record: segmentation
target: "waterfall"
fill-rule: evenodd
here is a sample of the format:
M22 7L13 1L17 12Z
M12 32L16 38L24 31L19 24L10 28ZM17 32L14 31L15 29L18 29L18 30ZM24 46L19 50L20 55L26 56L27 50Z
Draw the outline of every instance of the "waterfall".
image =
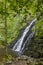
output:
M32 36L33 38L34 32L29 33L30 31L30 30L34 24L37 20L37 18L35 18L35 19L31 21L31 23L27 26L22 34L22 36L20 38L15 44L12 49L14 51L22 54L24 51L27 44L28 47L28 43L29 43L30 43ZM25 39L26 37L27 34L27 38L26 41ZM28 40L30 42L27 43L26 43ZM24 43L24 39L25 41Z

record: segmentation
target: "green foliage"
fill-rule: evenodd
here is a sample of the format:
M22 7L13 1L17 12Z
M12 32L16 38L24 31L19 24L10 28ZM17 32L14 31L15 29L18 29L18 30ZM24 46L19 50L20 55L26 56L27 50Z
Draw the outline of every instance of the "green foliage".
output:
M28 18L28 20L31 19L31 17L30 18L28 18L29 16L28 15L30 12L33 17L32 18L34 17L37 12L40 12L43 9L43 0L3 0L4 1L0 0L0 27L1 27L1 29L0 29L0 40L5 40L5 35L7 36L7 40L9 44L9 42L11 42L11 40L13 40L14 38L16 38L19 33L19 30L22 29L26 25L26 22L27 21L26 18ZM6 17L6 22L8 22L5 24L5 17ZM4 34L5 33L5 29L7 33L6 34ZM38 23L38 26L40 23ZM3 30L2 28L4 28ZM2 31L4 31L3 33ZM6 9L5 6L6 6ZM34 16L33 16L34 13ZM7 1L5 2L5 1ZM6 26L8 26L6 27ZM6 3L6 4L5 3ZM6 24L7 24L7 25ZM6 25L6 26L5 26ZM7 29L7 30L6 29ZM6 35L7 34L7 35Z
M33 18L36 17L38 13L39 14L43 10L43 0L0 0L0 46L6 46L9 45L10 42L17 37L21 29L23 29L28 23L30 20L32 20ZM41 39L43 40L43 19L40 20L35 24L35 40L40 40ZM31 51L34 51L32 53L34 57L35 55L38 55L37 52L39 52L40 54L43 54L43 50L40 49L41 47L38 48L38 44L39 42L33 43L33 47L31 47L32 49L31 51L29 51L31 53ZM38 49L38 51L36 51L36 48ZM34 54L35 52L36 51L36 54ZM42 52L40 52L41 50ZM33 49L35 49L33 50ZM41 42L40 42L41 43ZM8 44L7 43L8 43ZM36 45L36 46L35 46ZM40 50L40 51L39 51Z

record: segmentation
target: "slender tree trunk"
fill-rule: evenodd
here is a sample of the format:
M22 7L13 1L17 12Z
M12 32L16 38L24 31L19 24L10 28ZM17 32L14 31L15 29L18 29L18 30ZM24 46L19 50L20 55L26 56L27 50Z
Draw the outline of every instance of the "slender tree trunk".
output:
M7 12L6 4L6 0L5 1L5 43L7 46L7 21L6 10Z

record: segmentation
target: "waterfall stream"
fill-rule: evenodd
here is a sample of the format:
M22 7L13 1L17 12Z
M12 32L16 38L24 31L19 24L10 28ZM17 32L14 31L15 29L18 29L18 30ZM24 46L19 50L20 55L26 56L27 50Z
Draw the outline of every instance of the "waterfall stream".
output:
M32 31L30 32L30 30L34 24L37 21L37 18L35 18L34 20L31 21L31 23L25 28L24 32L22 33L22 35L20 38L15 44L12 49L12 50L21 54L25 51L25 47L28 46L30 44L30 42L34 34L34 32L32 32ZM27 39L25 40L26 36L28 34ZM29 41L28 43L26 43L27 41ZM29 32L30 32L30 33ZM25 41L25 42L24 41Z

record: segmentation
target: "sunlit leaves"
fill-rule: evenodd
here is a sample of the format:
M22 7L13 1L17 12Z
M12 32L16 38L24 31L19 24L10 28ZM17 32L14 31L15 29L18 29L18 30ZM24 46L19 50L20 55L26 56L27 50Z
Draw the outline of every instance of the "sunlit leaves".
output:
M34 16L38 13L36 12L41 12L42 9L43 11L43 0L6 0L6 13L5 10L5 0L0 0L0 12L1 16L0 21L3 21L1 22L5 21L5 16L7 17L7 22L6 20L7 24L7 39L10 40L10 41L18 35L17 32L18 34L20 29L21 29L26 25L27 19L29 20L30 19L28 15L31 14L33 16L34 14ZM5 22L4 23L0 23L1 28L2 27L5 26Z

